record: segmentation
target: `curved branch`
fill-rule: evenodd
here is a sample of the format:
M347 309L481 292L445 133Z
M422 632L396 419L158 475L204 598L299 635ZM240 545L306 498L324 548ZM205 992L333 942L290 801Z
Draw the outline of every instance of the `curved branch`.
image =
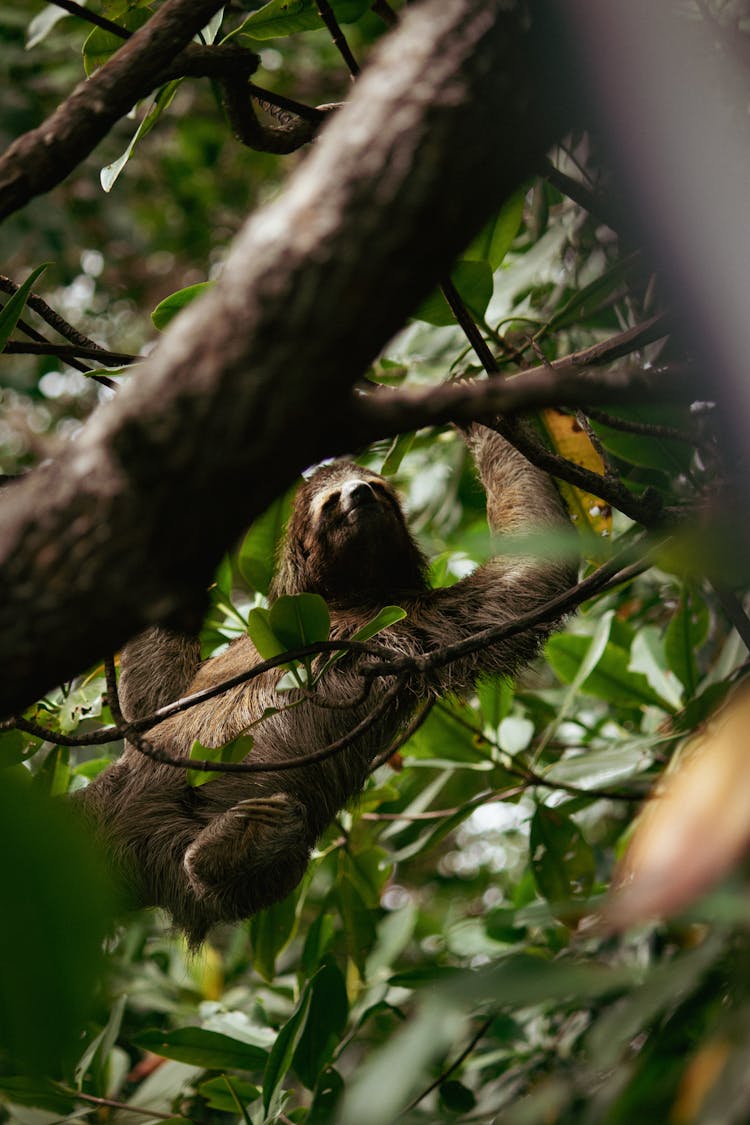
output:
M0 687L0 714L18 712L50 687L69 677L152 621L190 630L202 619L206 584L222 551L308 464L351 448L350 387L485 221L536 165L563 125L540 111L537 39L519 0L432 0L408 9L398 28L382 40L345 106L330 119L283 195L247 224L237 239L215 286L181 312L119 395L94 415L67 453L6 490L0 502L0 650L6 657ZM60 133L80 116L89 142L129 99L117 81L131 83L130 65L144 84L158 54L158 67L219 5L218 0L169 0L73 98L75 108L47 122L52 162L70 154ZM0 204L6 211L24 196L18 145L0 166ZM91 104L111 86L118 91L115 111ZM505 123L505 144L487 145L501 114ZM132 52L145 34L150 53ZM171 19L180 12L179 41ZM22 155L43 144L40 134Z
M90 78L80 84L46 121L11 144L0 159L0 219L7 217L35 197L61 182L95 147L119 119L128 113L134 104L160 83L159 75L222 6L223 0L167 0L145 25L125 41L120 49Z

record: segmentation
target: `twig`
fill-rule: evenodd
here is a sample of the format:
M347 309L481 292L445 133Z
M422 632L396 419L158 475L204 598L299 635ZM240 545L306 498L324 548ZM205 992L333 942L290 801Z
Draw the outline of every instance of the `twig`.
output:
M356 78L360 73L360 68L338 23L335 15L328 0L316 0L316 6L319 14L330 34L333 42L341 55L348 68L352 78Z
M99 347L83 347L76 345L60 345L45 341L43 343L37 342L8 341L1 353L8 354L49 355L68 361L81 357L97 362L106 367L119 367L139 362L143 357L130 354L113 352ZM84 372L88 373L87 367Z
M623 565L624 558L633 553L633 546L607 562L582 581L533 610L501 625L491 627L461 641L421 655L398 658L391 661L372 664L363 669L363 674L375 676L396 674L414 669L424 675L526 630L536 625L555 620L565 615L593 596L631 579L652 565L648 559L640 559L629 565Z
M429 699L418 710L398 737L371 762L368 773L373 773L390 759L401 747L405 745L426 720L435 704L435 699Z
M37 293L32 293L27 298L26 305L39 315L46 323L66 339L82 348L100 349L95 341L80 331L67 321L42 298ZM8 277L0 274L0 289L12 295L16 293L20 287Z
M542 174L549 183L564 195L590 214L601 219L611 230L616 231L621 225L615 212L602 196L594 192L581 181L569 176L556 167L549 158L545 158L541 167Z
M125 39L130 38L131 32L117 24L93 11L89 10L73 0L49 0L56 6L120 38Z
M279 125L268 125L260 122L253 107L246 78L232 78L221 80L224 104L233 133L241 143L254 150L285 155L297 150L312 139L325 118L321 113L316 120L296 116Z
M398 15L390 6L386 0L373 0L370 6L373 13L380 17L388 27L395 27L398 23Z
M667 425L641 422L622 418L597 409L586 407L585 412L588 417L608 427L619 431L652 437L679 441L695 445L699 440L698 436Z
M723 610L730 622L736 630L746 647L750 652L750 620L740 600L735 593L716 581L711 583Z
M150 1108L141 1107L111 1099L91 1095L78 1090L69 1091L71 1098L89 1103L93 1106L123 1110L129 1113L156 1118L160 1120L169 1121L174 1120L174 1114L155 1110Z
M492 1024L495 1017L493 1014L482 1022L479 1028L464 1050L435 1080L402 1110L400 1117L411 1111L421 1101L442 1084L465 1060L471 1053Z

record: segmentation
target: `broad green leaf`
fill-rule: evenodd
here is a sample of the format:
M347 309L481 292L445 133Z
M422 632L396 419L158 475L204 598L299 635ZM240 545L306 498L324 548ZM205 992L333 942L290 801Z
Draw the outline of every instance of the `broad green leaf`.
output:
M296 928L296 916L298 893L294 891L280 902L276 903L253 916L250 921L249 930L252 948L252 962L254 969L269 983L274 979L276 958L292 939Z
M253 740L250 735L243 734L220 747L213 748L205 747L197 740L193 742L189 756L192 760L199 761L234 763L243 761L252 750ZM222 773L218 771L198 770L187 769L186 774L188 786L197 787L222 777Z
M0 852L3 862L3 917L0 934L0 1045L6 1069L12 1068L25 1075L58 1075L71 1068L80 1052L80 1037L94 1013L94 1000L104 966L101 948L115 908L115 897L90 838L75 819L69 806L44 796L35 785L26 784L11 770L4 772L0 789Z
M154 325L158 330L163 330L180 311L197 297L212 287L215 283L211 281L205 281L188 286L173 293L158 304L151 314L151 318Z
M336 1113L339 1102L345 1088L343 1080L338 1072L332 1067L325 1070L319 1080L305 1125L328 1125L337 1119Z
M476 1097L470 1089L457 1080L448 1080L441 1083L439 1089L440 1103L453 1114L467 1114L476 1107Z
M406 610L398 606L386 606L372 619L353 634L352 640L360 642L366 642L379 633L407 616Z
M413 446L415 435L414 433L399 434L393 441L390 447L381 467L381 473L385 476L391 476L397 473L401 465L403 459Z
M660 470L673 477L689 468L694 449L690 442L662 436L626 432L609 426L597 420L592 420L591 424L606 449L617 457L633 465ZM646 407L616 405L605 412L628 422L641 423L653 426L662 425L690 432L692 425L689 413L685 408L674 407L652 404Z
M581 686L579 691L605 700L617 706L636 708L648 705L657 706L664 710L672 710L652 688L643 674L629 671L629 655L627 651L611 643L606 646L596 667ZM563 683L572 683L576 677L582 661L589 650L590 638L584 635L557 635L548 641L545 650L546 657L554 672Z
M168 1031L157 1029L143 1031L133 1038L136 1045L155 1054L205 1069L228 1070L238 1069L258 1072L265 1067L269 1056L267 1051L255 1045L212 1031L190 1026Z
M514 691L512 682L504 677L497 676L492 678L486 677L480 680L477 690L482 716L486 724L492 729L497 729L498 725L509 713L513 699Z
M578 291L555 313L545 327L545 333L554 333L562 328L580 324L588 319L598 311L605 300L621 286L633 266L632 259L624 258L617 261L598 277Z
M267 511L254 522L242 541L237 557L237 565L241 575L250 586L261 593L267 596L274 570L274 563L281 538L291 510L293 493L290 491L271 505Z
M198 1091L209 1107L224 1113L236 1115L241 1107L246 1106L259 1098L261 1093L260 1088L245 1080L234 1075L229 1079L225 1074L207 1080L198 1086Z
M335 928L334 920L331 914L327 912L320 912L311 924L306 937L301 959L301 970L307 978L316 970L327 951L333 939Z
M83 47L83 61L85 73L88 78L123 46L124 40L120 36L99 27L94 27L85 41ZM131 8L119 15L118 22L125 30L134 31L141 27L147 21L151 14L148 10L141 8Z
M47 267L48 262L35 268L14 294L9 297L0 311L0 352L4 348L15 328L21 316L34 284Z
M678 710L682 702L682 690L681 683L667 665L664 640L657 626L645 625L638 630L632 642L629 667L631 671L643 673L652 687L672 710Z
M27 753L28 736L24 736L19 730L11 730L0 733L0 768L6 768L17 765L23 761Z
M270 624L270 611L262 607L258 607L249 612L247 624L247 632L259 654L266 661L285 652L285 647L276 636Z
M318 29L324 26L318 12L315 0L269 0L271 1L249 16L234 34L241 33L258 40L287 36L295 33ZM359 19L369 7L371 0L331 0L332 8L338 23L351 23Z
M75 1110L75 1094L62 1084L43 1077L11 1076L0 1076L0 1103L6 1101L16 1105L34 1107L65 1118Z
M595 863L593 853L576 824L558 810L539 804L531 821L530 846L531 865L539 893L554 907L563 908L572 900L582 900L590 893L595 873Z
M464 260L480 260L487 261L493 271L500 266L517 235L523 218L525 191L521 190L509 198L494 218L489 222L463 255Z
M367 954L371 948L375 938L375 929L373 913L367 905L359 889L347 874L340 874L337 883L337 897L349 954L360 973L364 977Z
M707 604L698 589L687 585L683 587L679 606L666 629L664 641L664 650L669 667L683 685L688 700L694 696L699 678L696 655L707 638L710 621L710 617Z
M108 193L111 189L128 161L137 144L152 130L162 113L171 103L182 79L176 79L162 87L153 99L124 152L113 162L101 169L100 174L100 182L103 190Z
M313 978L305 987L297 1007L291 1017L279 1032L268 1059L263 1076L263 1102L266 1113L269 1114L272 1106L276 1104L282 1083L289 1070L298 1044L305 1029L312 997Z
M308 1089L314 1088L323 1070L332 1060L347 1022L349 1008L345 981L340 970L333 959L329 959L321 967L311 981L311 998L308 1017L294 1054L292 1065L297 1075Z
M269 625L283 647L282 651L290 650L328 639L330 628L330 614L325 601L319 594L303 593L296 595L284 595L275 601L269 610Z
M451 273L451 279L463 302L473 316L482 320L492 295L493 284L492 269L487 261L465 260L458 262ZM447 326L455 324L455 317L442 293L436 290L413 314L414 318L436 326Z

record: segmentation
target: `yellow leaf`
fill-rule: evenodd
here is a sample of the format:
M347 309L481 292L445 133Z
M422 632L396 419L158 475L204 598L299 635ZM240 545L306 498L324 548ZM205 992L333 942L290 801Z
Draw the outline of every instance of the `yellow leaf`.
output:
M574 416L550 408L541 412L541 420L552 445L556 452L567 459L601 476L604 472L604 464L587 433L581 427ZM612 511L608 504L592 494L577 488L565 482L559 482L560 490L569 509L574 524L600 537L610 537L612 529Z

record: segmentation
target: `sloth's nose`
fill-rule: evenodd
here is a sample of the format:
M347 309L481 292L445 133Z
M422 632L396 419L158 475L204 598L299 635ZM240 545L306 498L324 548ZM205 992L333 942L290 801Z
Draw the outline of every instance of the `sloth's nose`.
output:
M344 484L341 491L343 507L347 510L377 502L377 498L375 493L371 486L364 480L351 480Z

